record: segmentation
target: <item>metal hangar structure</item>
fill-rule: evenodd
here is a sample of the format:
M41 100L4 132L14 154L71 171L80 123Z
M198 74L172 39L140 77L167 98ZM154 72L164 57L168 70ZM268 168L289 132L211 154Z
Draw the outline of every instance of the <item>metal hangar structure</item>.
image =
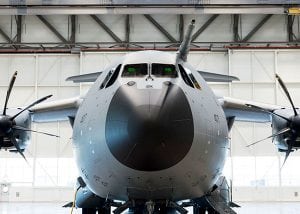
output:
M137 1L103 1L91 0L83 2L79 0L75 1L18 1L2 1L0 5L1 25L0 29L1 39L1 52L59 52L97 50L112 50L116 49L131 50L148 48L153 49L173 49L181 42L185 27L192 17L197 19L197 28L193 37L193 47L197 50L208 50L216 48L271 47L297 47L299 38L299 20L297 6L297 1L246 1L215 1L211 0L179 1L153 1L149 2ZM152 37L148 36L148 31L152 31ZM39 28L39 34L35 33Z

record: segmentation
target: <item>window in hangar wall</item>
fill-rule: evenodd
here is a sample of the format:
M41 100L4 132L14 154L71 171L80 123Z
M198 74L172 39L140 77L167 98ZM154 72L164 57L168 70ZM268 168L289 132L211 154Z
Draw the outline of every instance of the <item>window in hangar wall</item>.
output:
M299 165L300 161L300 156L290 156L287 161L283 167L282 166L284 160L284 156L259 156L255 157L249 156L243 157L235 156L235 157L227 159L223 172L226 177L233 180L233 186L256 187L296 186L300 186L300 171L294 169L297 169Z
M223 173L229 180L233 177L233 185L237 187L265 187L288 186L300 186L300 171L296 170L300 161L300 157L291 155L282 169L280 169L284 159L283 156L261 156L256 157L252 156L247 156L243 157L239 156L235 156L235 157L227 159L223 172ZM36 158L34 163L32 158L28 158L29 165L21 158L0 158L0 183L8 182L15 186L53 187L57 186L62 187L73 187L78 175L76 164L73 158Z

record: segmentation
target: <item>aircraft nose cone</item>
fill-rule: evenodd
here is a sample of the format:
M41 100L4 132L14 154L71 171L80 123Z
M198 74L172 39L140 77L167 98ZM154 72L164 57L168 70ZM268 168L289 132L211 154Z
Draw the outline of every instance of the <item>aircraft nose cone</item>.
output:
M194 128L192 114L188 101L183 92L178 86L174 85L164 86L162 90L148 89L138 89L134 86L123 85L119 88L115 94L110 104L106 121L106 128L105 132L106 142L111 152L118 161L130 168L143 171L154 171L168 168L176 164L184 158L188 152L192 144L194 136Z
M142 105L136 107L133 113L130 117L128 123L128 128L127 126L129 136L133 142L138 142L143 143L143 146L155 146L159 145L164 146L164 141L168 138L169 134L171 134L167 124L168 120L161 115L159 106L151 105Z

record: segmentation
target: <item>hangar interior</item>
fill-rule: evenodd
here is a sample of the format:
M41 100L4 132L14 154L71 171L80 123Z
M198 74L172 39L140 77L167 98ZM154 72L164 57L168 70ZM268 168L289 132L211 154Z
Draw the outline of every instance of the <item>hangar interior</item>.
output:
M279 74L285 82L296 105L300 105L300 45L300 22L298 14L290 14L288 9L294 5L296 1L286 4L279 1L266 1L262 4L243 5L242 1L233 1L235 4L217 4L219 1L208 1L203 7L203 1L196 1L185 7L177 4L148 7L136 4L129 7L125 7L104 2L102 7L94 7L95 1L90 1L90 7L82 6L83 1L52 1L55 6L31 3L40 1L27 1L27 5L22 5L22 0L9 6L13 1L5 1L0 6L0 66L1 70L0 87L0 103L3 103L11 74L17 70L19 74L8 107L23 106L45 95L53 94L52 100L83 95L89 90L90 84L76 84L64 81L68 76L100 71L116 59L129 51L152 49L175 52L183 38L183 34L190 20L195 19L196 24L191 51L187 60L199 70L237 76L241 80L231 83L211 83L210 85L217 95L239 98L286 106L290 104L275 79L275 73ZM72 131L68 121L48 124L34 124L33 129L60 135L59 139L33 133L32 142L25 152L29 165L17 154L0 151L0 185L9 187L9 191L0 191L0 201L19 202L60 202L72 200L77 170L73 159L71 139ZM281 170L284 155L277 152L270 139L248 149L246 145L271 135L270 124L257 124L236 122L231 133L231 150L223 173L233 182L233 201L299 201L300 183L298 165L300 161L300 152L294 152Z

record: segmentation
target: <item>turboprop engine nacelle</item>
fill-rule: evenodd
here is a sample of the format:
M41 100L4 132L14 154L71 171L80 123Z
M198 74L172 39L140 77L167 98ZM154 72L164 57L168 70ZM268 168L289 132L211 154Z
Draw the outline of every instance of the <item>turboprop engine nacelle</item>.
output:
M295 117L293 110L291 109L281 109L273 111L278 115L280 115L284 117L280 117L275 115L272 116L272 134L275 135L273 139L274 144L275 144L279 151L280 152L286 152L290 150L296 150L300 148L300 118L297 114Z
M18 142L17 143L22 151L25 150L29 143L31 138L31 134L29 131L21 130L20 127L30 130L31 126L30 113L28 110L24 112L14 119L10 120L11 117L8 115L16 115L22 109L7 109L6 114L7 115L1 115L0 117L0 121L2 121L0 124L0 148L3 149L13 151L17 151L14 145L14 142Z

